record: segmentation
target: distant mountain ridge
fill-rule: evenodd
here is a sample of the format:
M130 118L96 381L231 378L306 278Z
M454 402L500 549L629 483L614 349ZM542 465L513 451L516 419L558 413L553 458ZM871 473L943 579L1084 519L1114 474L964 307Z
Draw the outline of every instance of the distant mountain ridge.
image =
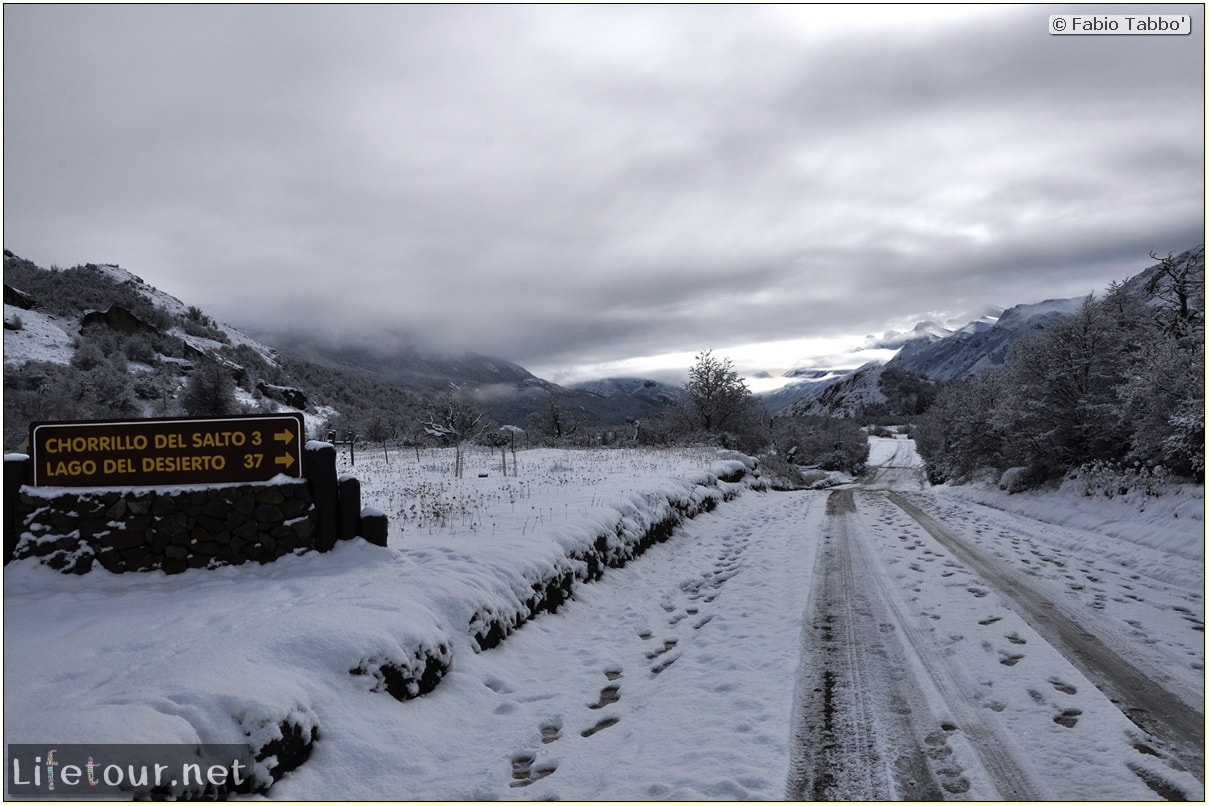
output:
M1003 365L1009 359L1012 347L1023 336L1076 312L1084 298L1068 298L1014 306L1006 310L991 323L982 317L957 330L938 332L926 322L918 337L904 341L898 353L888 362L867 364L822 386L804 389L802 394L781 406L780 412L792 415L820 415L840 417L857 417L868 411L901 416L915 413L916 400L891 400L882 390L882 379L886 373L907 373L935 383L952 381L986 369Z
M499 424L522 426L556 411L568 424L610 429L656 418L687 398L683 388L640 378L609 378L563 387L537 377L515 362L471 352L452 355L405 347L341 346L294 338L254 337L215 320L114 264L88 264L72 269L72 284L39 299L38 288L21 288L23 276L37 287L55 273L5 251L5 388L18 396L42 394L56 372L24 373L17 369L31 362L67 368L79 362L85 327L112 330L103 345L129 374L127 394L135 411L154 417L183 389L194 360L210 357L237 373L244 406L268 408L309 403L308 416L318 423L335 416L409 419L420 396L456 392L468 395ZM965 324L925 320L906 332L891 331L868 340L862 349L898 349L889 362L839 370L800 367L786 374L795 383L759 396L771 412L855 417L871 411L910 414L926 404L936 385L1004 364L1018 339L1078 310L1082 297L986 309ZM1157 265L1122 283L1131 293L1151 300ZM1174 258L1181 265L1204 262L1203 244ZM153 340L156 346L132 350L128 340ZM6 399L6 421L14 413ZM6 422L6 442L14 429Z
M1003 314L1005 309L998 306L988 306L971 318L967 319L963 317L942 323L932 319L925 320L918 323L908 332L888 331L881 337L869 337L862 349L897 349L920 342L931 342L965 330L992 326Z
M816 414L851 417L867 410L906 414L918 405L918 394L925 391L906 383L911 389L904 398L891 400L884 392L883 376L890 371L893 387L901 391L904 387L900 373L907 373L928 381L949 382L1004 364L1010 359L1012 348L1023 337L1075 313L1083 303L1084 296L1017 305L1006 309L988 308L984 314L953 330L932 320L925 320L906 333L890 331L880 338L868 340L863 348L899 349L898 353L884 364L866 364L839 377L830 376L827 381L794 384L762 397L771 410L789 414ZM1155 264L1121 283L1126 292L1150 304L1156 304L1156 292L1150 289L1162 265ZM1172 258L1178 266L1199 262L1203 273L1204 245L1199 245Z
M444 392L497 384L510 384L550 390L558 390L556 385L538 378L519 365L503 359L470 352L447 354L421 350L415 347L400 348L388 352L365 346L331 346L294 339L281 340L274 337L279 352L294 359L365 375L419 392Z
M621 393L622 386L605 380L584 386L563 387L535 376L523 367L507 360L471 352L444 354L408 347L387 352L363 346L329 346L294 339L279 343L278 348L283 356L373 379L420 393L460 392L466 394L498 423L524 426L531 415L542 415L553 405L566 412L571 421L594 427L622 427L633 421L658 417L676 398L666 385L628 378L636 393ZM648 389L655 390L648 394L637 393Z
M907 343L885 366L912 372L935 380L950 381L985 368L1002 365L1008 359L1012 345L1030 330L1035 329L1074 313L1082 303L1082 298L1068 298L1014 306L1004 311L993 323L977 320L958 330L941 337Z
M775 414L787 409L798 401L813 398L834 384L839 383L852 376L859 368L822 370L799 369L786 373L785 377L793 377L799 379L781 388L758 395L759 399L771 413Z
M638 378L606 378L593 381L570 384L567 389L587 392L604 398L625 397L648 401L662 405L670 405L683 402L688 399L688 394L682 387L665 384L653 380Z
M62 271L46 269L5 251L5 390L15 392L6 404L5 440L15 445L31 418L15 407L48 383L97 385L73 374L83 371L79 351L87 346L114 362L107 377L115 400L123 401L119 411L101 411L104 402L36 419L89 419L96 416L159 416L173 412L197 360L213 360L230 369L240 386L234 391L239 405L255 410L300 407L316 430L334 419L362 431L370 421L394 421L387 430L414 424L422 397L453 393L465 394L496 423L524 428L557 410L562 426L572 431L583 427L627 429L634 422L656 418L684 392L673 387L640 379L603 380L590 389L565 388L537 377L515 362L471 352L451 354L406 347L387 349L382 345L339 345L275 336L254 338L157 289L116 264L86 264Z

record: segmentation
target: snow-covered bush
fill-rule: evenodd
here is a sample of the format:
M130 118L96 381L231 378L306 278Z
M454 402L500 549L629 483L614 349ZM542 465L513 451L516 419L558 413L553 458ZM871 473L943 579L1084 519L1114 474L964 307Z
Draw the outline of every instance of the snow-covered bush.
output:
M999 489L1004 490L1011 494L1022 492L1032 486L1031 479L1031 475L1028 468L1024 467L1012 467L1004 471L1000 477L998 484Z
M792 456L792 462L797 465L816 466L823 469L855 473L861 472L869 456L869 442L866 434L855 421L815 415L777 416L772 420L771 433L772 440L786 456Z
M808 486L806 481L798 467L778 454L768 453L760 456L760 466L762 475L775 490L793 490L802 489Z
M1082 466L1069 474L1068 479L1077 480L1084 495L1090 497L1102 497L1111 499L1117 496L1124 496L1134 491L1139 491L1149 496L1159 496L1172 483L1172 476L1169 470L1160 465L1150 468L1139 465L1129 467L1101 461L1096 461Z

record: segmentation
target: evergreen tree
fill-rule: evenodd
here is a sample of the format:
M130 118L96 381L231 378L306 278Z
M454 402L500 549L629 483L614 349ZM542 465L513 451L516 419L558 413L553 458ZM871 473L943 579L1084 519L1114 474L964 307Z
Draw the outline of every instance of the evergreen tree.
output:
M229 370L213 359L205 359L197 362L185 387L182 398L182 405L187 414L194 416L223 416L236 413L238 407L234 396L235 382Z

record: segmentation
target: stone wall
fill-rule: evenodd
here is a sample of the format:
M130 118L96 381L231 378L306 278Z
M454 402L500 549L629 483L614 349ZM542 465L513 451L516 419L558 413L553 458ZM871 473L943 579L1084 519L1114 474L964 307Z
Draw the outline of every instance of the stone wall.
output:
M23 527L13 558L39 557L46 565L70 573L87 573L95 563L112 572L163 570L170 574L198 568L257 561L266 563L300 548L314 548L317 514L306 483L260 484L163 491L155 490L58 492L49 498L40 488L23 487L17 498L17 514Z
M22 483L28 458L22 455L5 456L5 562L32 557L64 573L84 574L97 567L114 573L159 570L173 575L191 568L210 568L254 562L266 563L298 551L329 551L339 539L350 539L364 533L372 542L386 546L386 517L375 511L361 511L358 480L336 477L334 448L324 442L307 444L304 479L285 479L262 483L171 488L85 489L34 487Z

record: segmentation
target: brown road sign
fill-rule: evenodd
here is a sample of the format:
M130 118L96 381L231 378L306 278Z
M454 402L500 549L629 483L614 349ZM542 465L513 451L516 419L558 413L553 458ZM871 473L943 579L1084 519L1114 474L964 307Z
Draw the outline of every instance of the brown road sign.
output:
M31 465L30 482L35 486L140 486L147 485L239 483L266 481L279 474L302 478L302 454L306 428L301 413L263 415L35 423L30 426Z

